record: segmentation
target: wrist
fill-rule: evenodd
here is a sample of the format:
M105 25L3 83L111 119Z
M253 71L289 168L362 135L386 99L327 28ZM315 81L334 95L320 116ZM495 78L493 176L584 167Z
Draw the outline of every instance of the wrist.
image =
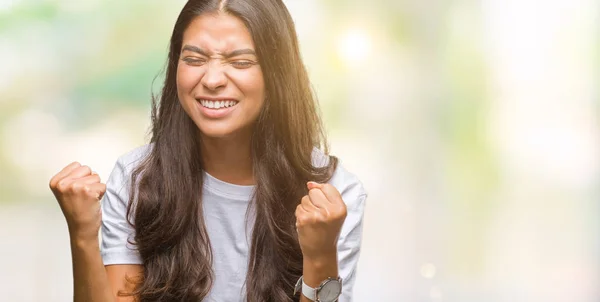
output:
M70 233L70 241L71 245L73 248L84 249L99 249L99 245L100 245L98 236L84 236L72 233Z
M305 264L309 264L311 266L320 267L329 263L337 263L337 250L333 249L332 250L317 252L319 253L312 253L307 255L303 255L303 261Z
M301 292L301 297L300 301L322 301L331 302L336 301L341 292L342 284L342 280L339 276L337 257L337 252L332 255L323 255L318 259L304 259L303 264L303 276L297 281L294 293Z
M69 235L72 240L83 241L99 241L99 230L100 232L99 226L93 225L94 226L72 224L72 223L67 222L67 226Z
M322 254L318 257L308 258L304 258L303 263L303 270L304 282L308 285L312 287L317 287L320 283L328 278L335 278L339 275L338 271L337 252L332 254Z
M337 268L337 253L332 253L334 254L324 254L316 256L308 257L304 257L303 262L305 267L311 268L312 269L316 269L320 270L327 267L327 266L331 266L333 263Z

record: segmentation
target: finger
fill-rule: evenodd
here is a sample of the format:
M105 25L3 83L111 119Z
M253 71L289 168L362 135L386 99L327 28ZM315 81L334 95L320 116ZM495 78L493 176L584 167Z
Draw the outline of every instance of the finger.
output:
M327 208L327 206L332 203L331 202L327 200L327 198L321 189L315 188L309 191L308 195L310 199L310 200L316 207L321 208Z
M295 214L296 218L296 227L298 227L298 223L299 217L305 216L307 212L304 209L300 203L296 208Z
M306 212L310 212L314 209L314 205L312 205L308 196L306 194L301 200L300 204L298 206L304 210Z
M320 209L316 206L315 206L308 195L306 195L302 198L301 202L301 206L308 212L312 212L317 211Z
M68 175L75 169L80 167L82 165L78 162L74 162L68 165L59 172L51 179L50 184L52 186L56 186L58 182L64 178Z
M102 191L104 192L99 193L97 197L99 201L102 200L103 196L104 196L106 191Z
M296 217L295 225L296 227L297 228L311 224L311 222L314 218L314 215L316 215L316 211L309 211L305 210L305 206L304 208L302 204L298 204L295 215Z
M310 181L308 183L307 181L307 186L308 190L310 190L314 188L321 188L322 184L316 182Z
M339 192L333 185L329 184L325 184L321 185L320 189L326 197L328 201L332 203L337 204L343 203L343 200Z
M97 174L91 174L91 175L78 179L77 181L82 183L85 184L90 184L99 183L101 180L99 175Z
M302 214L307 213L307 212L302 205L303 204L299 204L296 208L296 213L295 211L296 218L297 216Z
M71 179L78 179L83 177L88 176L92 174L90 167L86 166L80 166L72 171L67 177Z
M98 200L100 200L104 194L106 190L106 185L102 183L96 183L88 185L88 187Z

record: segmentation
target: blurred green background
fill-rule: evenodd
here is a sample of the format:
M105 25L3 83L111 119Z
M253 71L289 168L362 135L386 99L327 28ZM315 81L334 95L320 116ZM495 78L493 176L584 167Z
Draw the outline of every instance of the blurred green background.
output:
M467 0L434 1L398 0L286 0L286 4L295 20L304 58L321 105L333 153L340 157L345 167L359 176L369 192L362 251L355 291L356 301L600 301L600 72L600 5L599 1ZM148 141L150 95L160 89L170 33L184 1L0 0L0 234L2 241L0 264L0 291L4 301L66 301L71 299L71 266L66 225L47 185L51 176L74 160L91 166L106 180L118 156Z

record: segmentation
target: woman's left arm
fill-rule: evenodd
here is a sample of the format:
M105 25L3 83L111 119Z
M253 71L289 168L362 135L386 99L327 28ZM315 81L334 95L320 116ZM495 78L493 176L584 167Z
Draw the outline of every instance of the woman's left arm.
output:
M305 283L312 288L318 287L320 283L328 278L342 277L343 286L339 301L347 302L352 300L352 293L355 277L355 272L359 256L362 233L362 224L366 194L360 185L344 188L342 195L332 184L320 184L308 182L309 194L303 198L296 212L299 239L303 254L303 278ZM308 298L301 296L301 301L310 302Z

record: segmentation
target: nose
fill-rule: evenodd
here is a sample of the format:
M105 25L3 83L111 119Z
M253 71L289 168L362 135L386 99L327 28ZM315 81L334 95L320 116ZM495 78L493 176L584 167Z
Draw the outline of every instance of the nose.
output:
M227 78L222 66L219 62L213 61L206 64L206 71L202 77L201 82L203 86L210 90L216 90L219 88L224 87L227 83Z

